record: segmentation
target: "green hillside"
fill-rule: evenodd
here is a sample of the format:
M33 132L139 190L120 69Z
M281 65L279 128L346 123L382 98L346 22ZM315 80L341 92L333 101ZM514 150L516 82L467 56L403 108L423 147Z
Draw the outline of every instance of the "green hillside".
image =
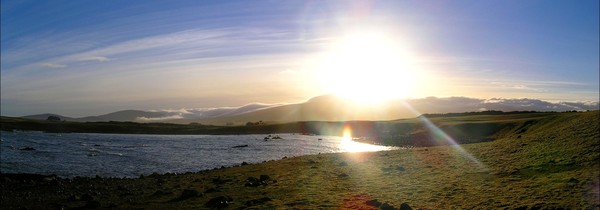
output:
M3 209L88 208L151 209L206 209L211 208L254 209L386 209L405 207L419 209L600 209L599 185L600 169L600 111L581 113L564 113L499 116L469 116L431 119L432 123L448 131L452 128L468 129L456 133L478 133L473 135L490 137L488 141L463 145L426 147L369 153L349 153L325 154L287 158L282 160L183 174L152 175L133 179L105 178L84 178L66 179L44 176L4 175L0 182L2 189L1 199ZM402 121L388 122L392 127L413 121L406 129L419 133L431 129L417 119Z

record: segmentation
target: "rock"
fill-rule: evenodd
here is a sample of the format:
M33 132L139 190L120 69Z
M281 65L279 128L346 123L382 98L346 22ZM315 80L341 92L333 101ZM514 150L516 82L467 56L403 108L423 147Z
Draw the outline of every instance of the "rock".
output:
M270 176L266 175L260 175L259 181L260 179L261 182L265 182L266 183L269 179L270 181Z
M178 198L177 200L185 200L191 198L193 198L201 196L201 195L197 190L191 189L185 189Z
M77 201L81 200L81 197L80 196L72 195L67 199L70 201Z
M87 194L85 194L81 196L81 200L85 201L89 201L93 200L93 197L89 194L85 193Z
M380 207L381 210L395 210L395 208L389 204L387 203L383 203Z
M228 179L221 179L221 177L216 177L218 178L213 178L213 181L212 179L213 184L217 184L218 185L223 184L232 180Z
M381 204L383 204L376 199L372 199L374 200L370 200L366 201L366 205L377 207L381 206Z
M203 193L208 193L221 192L221 190L214 188L210 188L208 189Z
M219 209L228 207L230 202L234 201L233 200L231 197L227 196L219 196L209 200L205 205L206 207L211 208L215 208Z
M254 177L248 177L246 180L245 185L243 186L248 186L253 187L260 186L259 181L259 180Z
M529 208L529 210L538 210L542 209L542 205L540 204L535 204L535 205Z
M30 147L23 147L25 148L20 148L20 150L27 151L34 151L37 149Z
M262 182L262 181L254 177L248 177L246 181L245 186L255 187L263 185L266 185L266 182Z
M264 197L262 198L250 200L245 202L245 205L248 206L261 205L267 202L271 201L273 200L268 197Z
M242 162L241 165L242 166L248 165L248 163L246 162Z
M99 201L91 200L92 201L88 201L84 207L85 208L97 208L101 207L101 205Z
M406 203L402 203L400 206L399 210L412 210L412 208Z
M234 146L231 148L239 148L248 147L248 146L246 143L245 145L240 145Z
M263 185L268 185L269 180L271 180L270 176L266 175L260 175L260 178L250 177L249 176L246 180L245 186L255 187ZM274 183L277 181L273 180L273 184Z
M161 190L157 190L156 192L151 195L156 196L160 196L172 194L172 192L168 191L170 192L165 192Z

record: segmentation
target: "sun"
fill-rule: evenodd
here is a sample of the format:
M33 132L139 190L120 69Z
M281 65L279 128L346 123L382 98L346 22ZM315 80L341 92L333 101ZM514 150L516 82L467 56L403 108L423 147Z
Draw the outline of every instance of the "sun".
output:
M328 92L358 102L366 103L379 102L396 98L400 98L409 96L416 81L416 76L411 68L409 56L402 48L398 42L382 33L375 31L369 31L365 32L355 32L344 36L333 44L329 52L323 56L319 69L319 79L322 87Z

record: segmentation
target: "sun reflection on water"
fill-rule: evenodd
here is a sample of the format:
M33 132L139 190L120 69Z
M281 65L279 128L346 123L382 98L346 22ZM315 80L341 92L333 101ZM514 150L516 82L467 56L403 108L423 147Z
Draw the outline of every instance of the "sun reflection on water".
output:
M343 130L343 134L342 138L340 142L340 150L343 152L367 152L376 151L389 150L393 148L389 147L369 144L358 142L353 140L352 133L352 131L350 127L345 127Z

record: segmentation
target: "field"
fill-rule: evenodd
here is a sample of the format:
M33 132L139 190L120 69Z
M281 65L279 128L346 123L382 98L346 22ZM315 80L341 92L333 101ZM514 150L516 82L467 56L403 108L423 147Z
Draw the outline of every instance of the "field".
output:
M524 114L439 117L373 123L362 131L367 140L382 144L420 146L428 146L371 153L346 153L291 157L280 160L183 174L155 174L134 179L106 178L102 177L66 179L51 176L2 174L1 209L77 209L100 208L139 209L195 209L214 208L245 209L398 209L499 209L600 209L599 187L600 183L600 111L581 113L530 113ZM350 126L359 131L363 123L339 123L328 130L335 130L342 126ZM449 145L452 141L466 144ZM472 139L466 142L460 142L464 139Z

